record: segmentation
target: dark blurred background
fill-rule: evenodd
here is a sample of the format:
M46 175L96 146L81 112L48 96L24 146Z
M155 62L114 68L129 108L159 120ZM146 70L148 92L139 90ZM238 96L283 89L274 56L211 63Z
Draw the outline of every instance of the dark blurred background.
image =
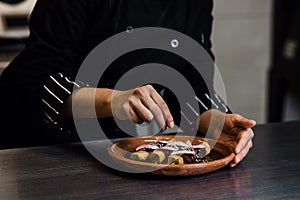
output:
M26 39L29 33L28 28L28 19L36 0L0 0L0 74L4 68L4 67L8 65L9 61L15 57L19 51L21 51L24 47Z

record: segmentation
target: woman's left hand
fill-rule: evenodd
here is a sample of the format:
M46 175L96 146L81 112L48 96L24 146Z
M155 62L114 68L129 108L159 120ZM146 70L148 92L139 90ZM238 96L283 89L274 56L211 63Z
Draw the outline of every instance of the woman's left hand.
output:
M225 119L223 130L221 135L220 136L219 141L224 142L231 145L234 149L234 152L236 155L232 161L228 166L233 167L237 165L248 153L251 148L252 148L253 144L252 140L254 136L254 132L251 128L255 126L256 122L253 120L249 120L238 114L226 114Z
M208 132L208 127L212 124L215 128L213 137L222 143L229 145L233 148L233 151L236 155L232 161L228 166L232 167L236 166L247 154L251 148L252 148L253 144L252 140L254 136L254 133L252 129L257 123L253 120L248 119L238 114L226 114L219 111L220 110L211 109L201 114L199 123L198 124L198 130L204 134Z

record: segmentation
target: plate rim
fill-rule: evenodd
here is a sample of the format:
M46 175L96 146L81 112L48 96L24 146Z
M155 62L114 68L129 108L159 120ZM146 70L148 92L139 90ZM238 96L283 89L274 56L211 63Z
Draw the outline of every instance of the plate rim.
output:
M130 159L123 156L121 158L116 156L116 155L112 149L118 145L118 144L132 140L146 140L152 138L157 138L164 139L177 137L184 138L192 138L201 140L205 141L210 140L216 140L214 139L206 138L198 136L178 135L166 135L164 136L146 136L129 138L122 140L116 142L107 148L109 154L114 160L120 164L127 164L127 167L132 168L137 166L144 167L151 167L155 170L144 173L149 173L158 175L169 176L186 176L197 175L206 173L218 170L226 166L233 160L235 155L233 150L229 155L213 161L198 163L183 164L179 165L161 164L156 164L148 162L143 162ZM193 172L184 175L173 173L168 173L169 170L180 169L186 168L189 169L196 169L205 168L211 166L218 166L212 170L208 170L203 173L196 172L196 170L194 174ZM230 148L228 144L216 141L220 145Z

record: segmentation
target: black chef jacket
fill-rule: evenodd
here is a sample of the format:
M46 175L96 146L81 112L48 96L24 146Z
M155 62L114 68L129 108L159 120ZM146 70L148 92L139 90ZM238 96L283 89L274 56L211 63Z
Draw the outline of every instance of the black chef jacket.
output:
M56 133L57 127L61 127L61 116L54 113L50 105L58 114L62 107L45 89L45 87L53 92L63 102L69 94L57 92L53 79L70 90L75 83L70 85L83 61L91 50L97 45L106 39L131 27L135 28L144 27L161 27L175 30L184 33L200 43L212 57L210 38L213 18L211 14L213 4L212 0L38 0L30 19L30 35L26 47L9 65L0 78L1 102L1 135L0 139L2 143L7 144L11 143L17 146L38 144L42 142L49 143L51 140L55 142L68 140L75 135L68 133ZM133 57L134 55L124 60L134 66L156 59L156 52L152 50L136 53L140 56ZM174 60L170 55L165 54L162 63L171 65L170 60ZM102 80L107 83L111 81L108 77ZM80 88L85 84L76 83ZM122 70L111 70L115 73ZM109 83L103 86L110 87ZM87 79L82 82L88 83ZM120 68L125 66L116 66Z

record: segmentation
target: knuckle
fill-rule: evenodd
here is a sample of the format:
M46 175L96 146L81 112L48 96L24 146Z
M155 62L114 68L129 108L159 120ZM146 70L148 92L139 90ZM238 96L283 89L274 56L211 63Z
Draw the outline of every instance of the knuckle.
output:
M144 118L146 122L151 122L152 118L148 115L147 114Z
M144 86L146 88L150 90L150 91L154 90L153 86L149 84L148 84Z
M148 96L149 96L149 90L150 92L148 85L144 86L142 86L134 89L133 94L134 95L136 95L140 97L144 98Z
M155 105L152 106L150 111L154 114L156 115L162 112L160 112L160 107L159 106L155 104Z
M251 138L254 138L254 133L255 132L251 131Z
M232 114L231 118L232 116L232 121L235 123L239 122L242 118L243 117L239 114Z
M253 142L251 140L249 146L251 149L253 146Z
M161 100L163 101L159 101L157 104L161 110L167 110L168 108L168 107L165 101Z
M134 106L136 102L136 99L132 96L128 98L128 102L130 106Z
M244 157L245 151L243 151L238 155L239 161L241 161Z
M143 88L141 87L137 87L139 88L135 88L133 91L133 95L143 95Z
M122 107L123 111L127 111L128 109L128 108L127 104L123 104Z
M166 116L166 121L170 121L168 122L173 121L173 117L171 115L167 117Z

